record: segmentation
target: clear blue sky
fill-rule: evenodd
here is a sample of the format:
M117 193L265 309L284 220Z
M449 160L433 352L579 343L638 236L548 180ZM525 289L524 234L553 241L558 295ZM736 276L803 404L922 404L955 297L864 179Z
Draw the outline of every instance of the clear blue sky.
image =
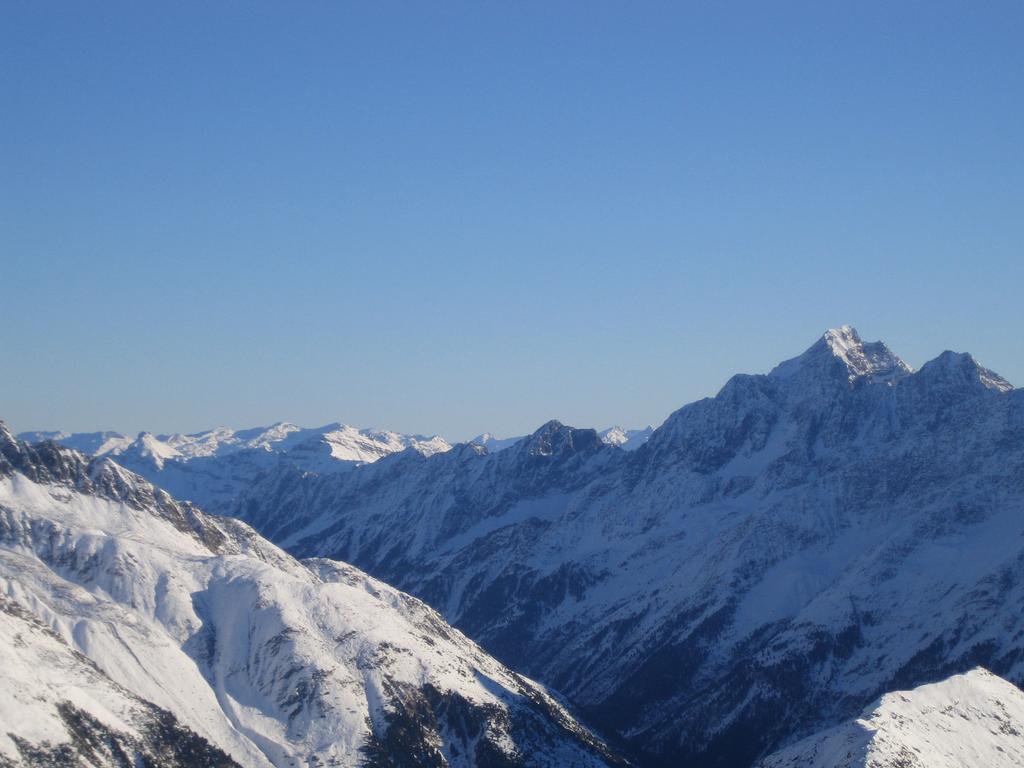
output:
M807 347L826 327L849 322L918 365L946 348L968 351L1018 385L1024 377L1024 2L391 3L58 3L9 1L0 9L0 349L0 416L17 429L194 431L220 423L243 427L285 419L312 426L334 420L465 438L479 431L520 434L551 418L586 426L658 424L676 406L715 392L733 371L761 371Z

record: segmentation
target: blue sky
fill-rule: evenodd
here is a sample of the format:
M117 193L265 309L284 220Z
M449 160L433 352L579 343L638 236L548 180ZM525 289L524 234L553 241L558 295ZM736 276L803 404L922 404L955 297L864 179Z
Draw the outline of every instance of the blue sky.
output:
M553 417L582 426L658 424L673 408L716 391L732 372L759 372L807 347L827 327L849 322L918 365L946 348L968 351L1018 385L1024 382L1024 2L460 3L6 3L0 13L0 274L1 416L16 429L174 431L290 420L311 426L334 420L465 438L480 431L520 434Z

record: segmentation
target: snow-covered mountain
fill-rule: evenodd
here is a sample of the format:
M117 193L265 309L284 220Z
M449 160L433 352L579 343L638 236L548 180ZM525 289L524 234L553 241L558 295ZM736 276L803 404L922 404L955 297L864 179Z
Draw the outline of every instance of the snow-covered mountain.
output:
M242 430L220 427L198 433L161 435L144 432L133 438L113 432L84 433L28 432L19 434L18 438L30 443L52 440L95 457L106 456L114 458L118 464L144 477L179 498L189 500L210 511L216 511L231 501L262 474L284 464L305 471L324 473L349 470L354 466L374 462L385 456L409 449L428 455L449 450L452 446L440 436L407 435L390 431L362 429L335 422L318 428L303 428L283 422L270 426Z
M981 668L933 684L887 694L866 709L860 718L808 738L766 759L760 768L971 768L978 765L987 768L1018 768L1024 764L1024 693L1018 688Z
M634 742L651 764L747 766L793 740L850 719L879 696L983 665L1016 684L1024 679L1024 394L965 354L946 352L914 372L881 342L863 343L852 327L832 329L803 353L764 375L737 375L716 396L680 408L634 452L609 447L596 433L552 422L499 453L471 443L431 457L403 451L352 472L322 475L286 468L268 474L245 493L231 510L296 555L342 558L425 600L503 661L563 691L595 719Z
M213 518L169 496L107 458L91 459L49 441L33 446L16 440L0 422L0 765L331 766L607 766L621 762L546 691L493 660L427 606L343 563L327 560L297 561L236 520Z

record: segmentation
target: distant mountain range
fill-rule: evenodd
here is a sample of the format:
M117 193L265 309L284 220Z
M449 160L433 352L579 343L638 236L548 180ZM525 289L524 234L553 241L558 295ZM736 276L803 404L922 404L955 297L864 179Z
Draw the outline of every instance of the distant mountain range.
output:
M306 472L331 473L374 462L386 456L406 450L428 456L450 450L453 445L440 436L427 436L372 429L363 429L340 423L333 423L317 428L303 428L286 421L269 426L238 430L220 427L197 433L156 435L145 431L134 437L116 432L71 433L55 431L21 432L17 438L29 443L51 440L93 457L111 456L122 466L143 476L180 498L192 501L211 511L221 511L260 476L285 466ZM653 429L628 430L613 426L600 434L608 444L631 450L645 442ZM523 437L499 439L485 432L472 441L494 452L519 442Z
M117 456L120 463L150 464L160 469L168 459L183 462L206 458L221 457L247 451L286 453L295 450L310 452L319 451L341 462L371 463L386 455L410 448L427 455L448 450L452 446L440 436L407 435L388 431L355 428L338 422L315 428L302 428L290 423L280 422L270 426L239 430L221 427L197 433L161 435L144 432L135 437L113 432L76 433L54 432L25 432L18 435L19 439L32 443L49 439L91 456Z

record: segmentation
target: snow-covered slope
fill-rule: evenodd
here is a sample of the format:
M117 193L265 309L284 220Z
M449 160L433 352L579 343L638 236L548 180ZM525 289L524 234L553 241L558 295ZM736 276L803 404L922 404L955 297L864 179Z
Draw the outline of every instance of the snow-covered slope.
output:
M27 765L59 764L132 765L140 755L167 754L152 765L338 766L610 765L619 761L544 690L497 663L423 604L338 561L296 561L238 521L212 518L164 493L106 458L92 459L49 442L32 447L14 439L0 422L0 711L0 759Z
M761 768L980 768L1018 768L1024 764L1024 693L1018 688L981 668L936 683L888 694L866 709L860 718L815 735L771 756L761 764Z
M196 766L237 766L228 755L190 730L181 726L173 715L137 697L104 674L93 662L70 646L46 624L14 600L0 596L0 765L23 764L45 766L92 765L156 765L189 768Z
M714 396L674 412L635 452L604 445L597 433L552 422L498 454L471 444L429 457L404 451L352 472L327 476L287 469L269 474L242 497L232 511L295 554L340 557L426 600L500 659L561 691L664 764L747 766L785 742L850 718L881 694L983 665L1016 683L1024 677L1024 439L1024 395L967 355L946 352L914 372L882 343L863 343L851 327L830 330L805 352L764 375L736 375Z

